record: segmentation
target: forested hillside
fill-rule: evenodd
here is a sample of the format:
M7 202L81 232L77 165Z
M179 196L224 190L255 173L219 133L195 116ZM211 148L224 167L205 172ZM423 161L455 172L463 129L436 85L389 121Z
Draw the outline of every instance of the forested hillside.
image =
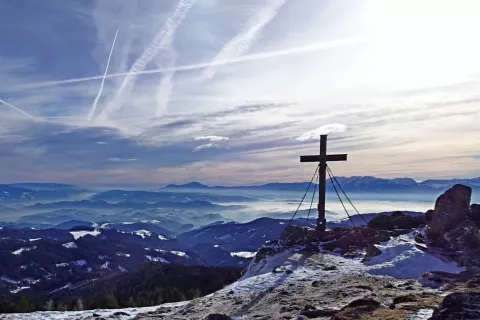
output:
M0 313L21 312L27 312L41 310L75 310L105 308L143 307L169 302L188 300L212 293L237 280L241 274L241 269L237 268L173 265L152 262L129 272L112 274L92 282L86 282L82 285L52 292L29 292L24 295L17 297L7 293L0 294Z

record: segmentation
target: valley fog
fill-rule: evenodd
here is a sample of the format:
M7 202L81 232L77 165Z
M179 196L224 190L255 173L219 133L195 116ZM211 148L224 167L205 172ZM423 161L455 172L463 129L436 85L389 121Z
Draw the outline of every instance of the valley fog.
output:
M231 195L240 195L249 198L255 199L255 201L233 202L227 204L234 205L244 206L245 208L238 210L225 212L221 215L239 222L247 222L262 217L266 217L283 219L287 218L297 209L305 191L242 190L242 189L227 190L217 189L199 190L185 188L180 190L174 190L180 193L200 192L205 193ZM350 192L346 194L360 213L372 213L396 211L396 210L405 211L425 212L433 208L435 200L440 193L374 193ZM338 220L348 218L336 194L332 192L328 192L326 198L327 220ZM297 217L307 217L312 198L313 186L306 196L304 201L300 207ZM318 201L318 194L315 192L310 218L316 218L316 205ZM355 211L344 197L342 199L350 214L355 214ZM475 202L475 196L479 197L475 192L471 200Z

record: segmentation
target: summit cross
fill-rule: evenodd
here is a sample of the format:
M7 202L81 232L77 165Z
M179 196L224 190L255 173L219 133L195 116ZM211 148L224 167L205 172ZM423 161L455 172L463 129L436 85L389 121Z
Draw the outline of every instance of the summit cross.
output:
M300 162L319 162L319 186L318 190L319 194L318 201L318 209L317 230L321 231L325 231L326 227L325 210L326 181L326 177L327 161L347 161L347 154L337 154L327 155L327 135L320 135L320 155L312 155L300 156Z

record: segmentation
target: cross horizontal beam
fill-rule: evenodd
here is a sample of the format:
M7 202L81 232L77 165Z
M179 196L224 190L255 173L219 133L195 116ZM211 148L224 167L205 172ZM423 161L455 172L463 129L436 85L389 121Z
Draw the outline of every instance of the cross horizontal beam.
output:
M347 154L334 154L330 155L325 155L327 156L319 155L312 155L300 156L300 162L311 162L330 161L346 161L347 159Z

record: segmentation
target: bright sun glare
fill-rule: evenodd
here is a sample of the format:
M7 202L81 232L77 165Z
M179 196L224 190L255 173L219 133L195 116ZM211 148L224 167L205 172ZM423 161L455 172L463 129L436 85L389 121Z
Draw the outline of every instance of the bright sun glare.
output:
M480 24L478 17L480 10L480 1L436 1L432 0L418 1L409 0L399 1L393 1L371 0L366 3L363 16L369 28L368 32L383 45L379 48L375 47L371 53L373 59L377 59L378 65L382 66L387 62L392 67L396 74L396 80L401 84L406 82L431 85L454 81L464 81L467 76L472 65L477 65L480 54L480 44L476 39Z

